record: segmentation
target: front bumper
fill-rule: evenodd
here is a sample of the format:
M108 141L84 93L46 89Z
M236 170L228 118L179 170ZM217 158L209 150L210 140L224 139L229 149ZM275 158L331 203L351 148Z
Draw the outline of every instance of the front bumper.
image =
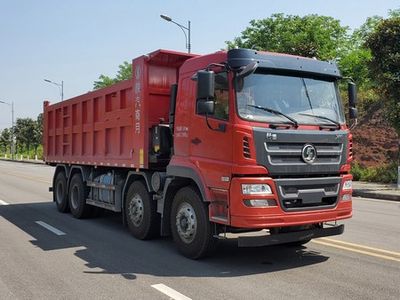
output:
M238 177L232 178L230 193L230 224L232 227L256 229L302 225L319 223L335 221L352 217L352 205L351 196L352 190L343 190L343 182L353 179L349 173L338 178L339 186L336 194L337 199L333 204L325 205L321 201L321 205L313 203L311 207L304 207L300 209L291 209L285 208L282 199L282 192L277 190L282 183L282 179L280 182L271 178L253 177L255 178L243 177ZM241 185L245 183L261 183L270 185L272 192L270 195L243 195L241 189ZM249 207L244 204L244 201L250 199L266 199L276 201L276 206L260 207ZM308 192L311 193L311 187L313 187L313 183L312 179L307 179L310 183ZM322 178L317 178L316 181L320 186ZM316 195L321 194L318 188ZM308 198L312 197L308 194Z

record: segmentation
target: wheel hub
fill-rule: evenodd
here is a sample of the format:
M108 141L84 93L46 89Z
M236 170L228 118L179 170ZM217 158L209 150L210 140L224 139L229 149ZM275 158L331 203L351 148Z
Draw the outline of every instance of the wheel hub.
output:
M176 225L177 231L181 239L186 243L191 243L194 239L196 234L197 228L197 220L195 212L193 208L190 204L186 203L182 203L179 207L177 212L176 219Z
M144 209L143 202L141 198L137 193L132 199L129 204L129 209L128 207L129 215L129 216L132 222L135 226L139 226L143 220L143 215Z

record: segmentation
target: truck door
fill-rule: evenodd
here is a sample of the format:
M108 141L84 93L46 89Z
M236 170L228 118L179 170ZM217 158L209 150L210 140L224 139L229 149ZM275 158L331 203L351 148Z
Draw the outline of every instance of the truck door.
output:
M208 116L208 125L207 123L206 116L197 114L195 110L192 118L190 134L190 147L191 159L196 166L200 169L208 188L228 189L231 174L232 154L232 126L229 122L232 117L232 101L229 101L229 92L228 73L224 71L216 74L215 79L215 109L214 114Z

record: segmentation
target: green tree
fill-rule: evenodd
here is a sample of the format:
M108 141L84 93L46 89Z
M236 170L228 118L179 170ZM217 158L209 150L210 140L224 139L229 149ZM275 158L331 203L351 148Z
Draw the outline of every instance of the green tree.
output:
M0 146L3 150L4 153L7 153L7 149L9 148L11 141L11 134L10 129L6 128L2 130L0 136Z
M250 21L250 26L243 31L240 37L236 37L233 41L227 41L228 48L247 48L299 55L309 57L315 57L323 60L327 60L339 58L344 51L348 48L348 27L340 26L340 21L328 16L320 16L315 14L307 15L303 17L290 15L278 14L273 14L271 17L259 20L254 20Z
M372 59L370 63L370 67L375 80L379 85L379 90L381 90L384 96L382 99L386 108L388 118L400 136L400 16L396 16L381 21L377 26L375 31L369 35L366 41L366 45L370 48L372 55Z
M108 76L101 74L98 79L98 80L94 82L94 89L98 89L106 87L112 85L116 82L115 79L111 78Z
M35 157L38 153L38 146L42 144L43 128L43 115L44 114L40 113L37 118L37 119L34 124L34 129L33 133L32 144L34 148L35 153Z
M16 122L15 129L15 133L17 144L22 152L24 148L29 152L31 148L30 147L34 144L35 128L35 123L36 123L33 119L29 118L18 118Z
M126 61L123 62L123 63L119 65L117 73L115 78L112 78L103 74L99 76L98 80L94 82L94 89L98 89L106 87L114 84L120 81L126 80L132 78L132 68L130 63Z
M383 19L381 16L371 16L373 17L368 17L364 23L360 27L355 30L354 31L351 37L351 46L356 49L361 47L362 48L363 48L366 41L369 35L371 35L375 30L377 26Z
M391 11L389 18L380 22L373 33L369 35L366 41L366 45L371 49L372 59L370 63L370 67L375 80L379 84L378 88L384 97L381 97L385 107L387 117L396 131L400 138L400 10L397 11ZM400 141L399 139L398 150L398 166L400 166Z

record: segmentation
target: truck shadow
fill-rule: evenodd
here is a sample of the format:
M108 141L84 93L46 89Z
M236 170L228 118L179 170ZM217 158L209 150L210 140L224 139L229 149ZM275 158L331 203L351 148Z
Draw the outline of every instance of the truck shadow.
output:
M182 256L177 252L173 243L170 238L161 238L150 241L140 241L132 237L122 225L120 214L106 213L97 218L82 220L75 219L69 214L62 214L57 212L54 204L50 202L41 202L39 203L29 203L0 206L0 216L28 234L34 239L29 242L45 251L73 248L79 248L73 253L84 261L88 269L84 272L90 274L118 274L129 280L133 280L142 274L155 276L210 277L235 277L294 269L325 262L330 258L306 247L294 247L276 246L252 248L238 248L236 240L221 240L213 256L199 261L193 261ZM66 233L66 235L58 236L35 223L38 219Z

